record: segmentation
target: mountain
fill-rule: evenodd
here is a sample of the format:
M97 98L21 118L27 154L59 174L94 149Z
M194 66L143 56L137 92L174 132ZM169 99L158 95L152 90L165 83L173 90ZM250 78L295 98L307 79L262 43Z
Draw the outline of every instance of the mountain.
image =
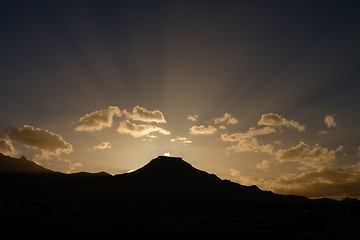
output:
M17 159L0 154L0 196L9 196L35 199L89 200L127 202L153 202L224 203L271 203L280 204L284 203L297 204L307 204L311 202L308 198L299 196L275 194L269 191L264 191L255 186L246 186L226 180L221 179L215 175L195 168L181 158L160 156L152 160L147 164L134 172L121 174L113 176L105 172L95 173L84 173L66 174L49 170L40 166L24 157Z
M114 178L122 192L128 193L127 196L120 196L124 199L135 201L138 199L143 199L147 201L193 202L263 202L274 201L275 194L270 192L262 191L255 186L248 187L226 180L222 180L215 175L195 168L181 158L159 156L141 168L133 172L114 176Z
M151 235L157 236L207 236L232 237L236 234L245 238L260 239L272 237L278 239L326 239L343 234L348 239L359 239L360 205L358 200L347 198L342 201L327 199L311 200L305 197L288 195L281 195L261 190L255 186L246 186L218 178L217 176L195 168L181 158L159 156L136 171L113 176L105 172L64 174L46 169L23 157L17 159L0 155L0 223L9 234L31 232L36 236L53 234L78 237L102 237L118 234L143 237Z
M104 172L98 173L85 173L65 174L49 170L40 166L24 157L17 159L6 156L0 154L0 196L13 196L34 199L62 199L66 200L77 199L91 199L105 201L130 202L254 202L268 202L287 201L279 195L261 190L254 186L248 187L226 180L222 180L215 175L195 168L190 164L180 158L160 156L152 160L141 168L131 173L120 174L113 176ZM296 201L305 199L297 196Z
M50 170L38 165L32 161L27 160L24 156L23 156L18 159L9 157L4 155L0 153L0 174L21 173L47 173L54 172Z

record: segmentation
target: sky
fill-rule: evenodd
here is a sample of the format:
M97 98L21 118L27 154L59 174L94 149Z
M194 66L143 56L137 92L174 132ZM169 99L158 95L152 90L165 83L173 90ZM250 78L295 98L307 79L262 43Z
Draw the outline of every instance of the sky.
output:
M0 13L0 153L14 157L25 157L47 168L65 173L106 171L111 174L119 174L138 169L159 155L179 156L197 168L244 185L256 185L261 189L283 194L295 194L315 198L327 197L337 199L347 197L360 198L360 43L360 5L351 1L182 1L10 1L1 4Z

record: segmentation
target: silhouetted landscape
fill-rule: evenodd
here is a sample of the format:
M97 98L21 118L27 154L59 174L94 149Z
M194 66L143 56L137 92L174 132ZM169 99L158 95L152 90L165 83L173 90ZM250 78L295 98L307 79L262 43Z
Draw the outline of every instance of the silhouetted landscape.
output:
M223 234L257 237L275 237L287 239L321 238L354 239L360 236L360 200L347 198L341 201L326 199L311 199L301 196L275 194L269 191L264 191L255 186L245 186L227 180L223 180L214 175L197 169L181 158L159 156L136 171L112 176L106 172L65 174L47 169L23 157L16 159L0 154L0 216L2 229L12 232L22 228L34 234L46 234L55 231L63 237L88 236L111 236L117 233L134 235L139 234L159 234L206 235Z

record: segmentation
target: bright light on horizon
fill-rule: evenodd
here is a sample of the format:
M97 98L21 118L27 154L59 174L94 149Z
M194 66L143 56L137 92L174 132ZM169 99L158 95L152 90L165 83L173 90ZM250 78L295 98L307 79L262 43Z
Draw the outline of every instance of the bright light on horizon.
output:
M170 156L170 153L169 152L165 152L164 155L165 156Z

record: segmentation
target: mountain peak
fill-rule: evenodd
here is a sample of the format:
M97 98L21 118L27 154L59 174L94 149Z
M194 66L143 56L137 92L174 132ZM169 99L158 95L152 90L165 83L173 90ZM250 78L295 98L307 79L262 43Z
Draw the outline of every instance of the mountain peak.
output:
M23 156L18 159L7 156L6 156L2 154L0 156L0 172L5 173L45 173L54 172L50 170L38 165L34 162L30 160Z
M167 165L171 166L172 165L180 165L178 164L190 165L190 166L192 165L182 159L181 157L177 157L163 156L159 156L156 158L151 160L149 163L156 164Z
M150 172L154 174L169 172L175 173L176 172L180 173L181 172L186 172L190 170L191 169L195 169L192 165L185 161L180 157L179 157L158 156L157 158L151 160L151 161L141 168L135 171L136 172Z

